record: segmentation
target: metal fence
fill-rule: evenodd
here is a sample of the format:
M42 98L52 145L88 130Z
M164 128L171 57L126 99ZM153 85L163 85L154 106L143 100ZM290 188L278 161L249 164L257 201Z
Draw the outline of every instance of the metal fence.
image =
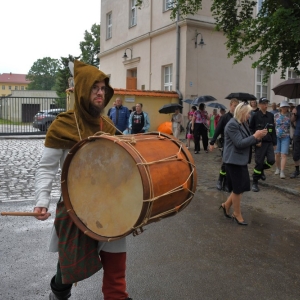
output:
M0 100L0 135L33 135L44 134L47 129L47 125L36 129L33 125L33 120L36 115L37 114L42 111L47 111L59 108L66 109L66 98L55 98L33 97L2 97Z

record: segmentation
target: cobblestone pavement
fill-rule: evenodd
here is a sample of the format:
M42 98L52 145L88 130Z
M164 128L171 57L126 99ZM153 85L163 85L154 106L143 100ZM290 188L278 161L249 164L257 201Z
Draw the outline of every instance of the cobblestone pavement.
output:
M0 202L13 201L34 201L34 178L36 169L41 156L44 145L44 139L0 139ZM58 173L53 184L52 197L59 197L60 191L60 177Z

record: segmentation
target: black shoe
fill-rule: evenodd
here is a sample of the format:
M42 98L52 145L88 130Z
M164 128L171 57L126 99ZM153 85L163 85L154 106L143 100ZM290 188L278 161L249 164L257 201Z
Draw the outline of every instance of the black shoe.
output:
M62 290L58 290L57 286L55 282L55 275L51 280L50 286L52 291L51 292L49 295L49 300L66 300L70 298L71 296L71 294L72 284L66 285L66 289Z
M223 212L225 216L226 217L231 219L232 217L231 216L227 214L225 207L225 204L223 207L223 203L219 208L220 210L222 207L223 211Z
M297 171L293 171L295 172L291 174L290 177L291 178L295 178L299 176L300 172L296 170Z
M236 217L233 215L232 216L232 221L236 220L234 221L236 221L238 225L245 225L243 226L248 225L248 223L244 221L242 222L238 221Z
M216 188L219 190L222 190L223 182L223 180L219 179L217 182Z
M50 292L49 296L49 300L65 300L70 299L68 298L72 295L71 294L70 292L69 294L65 296L61 296L60 298L60 296L56 296L53 292ZM129 297L128 299L130 299Z
M57 300L60 299L56 297L53 292L50 292L49 296L49 300Z
M262 172L260 177L264 182L266 179L266 177L263 171Z
M259 192L258 183L254 182L253 181L252 187L252 191L255 192Z
M223 190L228 193L230 192L229 188L226 183L225 185L224 183L223 188Z

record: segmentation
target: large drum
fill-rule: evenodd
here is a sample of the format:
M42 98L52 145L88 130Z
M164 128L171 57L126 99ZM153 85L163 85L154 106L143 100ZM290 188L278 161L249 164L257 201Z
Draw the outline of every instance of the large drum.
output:
M131 233L137 234L143 231L143 226L176 214L187 206L193 198L197 182L197 177L193 159L186 147L178 140L171 136L157 132L142 134L118 136L103 135L99 136L92 136L76 144L70 151L65 161L62 172L62 190L64 202L70 216L76 225L89 236L100 241L108 241L121 238Z

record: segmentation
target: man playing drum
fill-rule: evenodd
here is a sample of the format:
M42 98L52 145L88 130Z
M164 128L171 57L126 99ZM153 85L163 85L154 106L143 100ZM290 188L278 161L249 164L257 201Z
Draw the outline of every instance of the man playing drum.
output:
M79 141L99 132L114 134L115 128L111 120L102 114L104 108L112 97L114 92L109 85L109 78L102 72L95 67L87 65L79 61L75 61L74 72L75 88L75 102L74 109L59 115L51 125L46 135L45 146L36 174L35 189L36 205L33 212L44 214L36 218L40 220L45 220L50 216L48 212L52 183L60 165L62 165L70 149ZM50 244L50 252L58 252L59 256L56 275L51 280L51 292L49 296L49 300L60 300L68 299L71 295L72 284L89 277L98 271L103 267L103 281L102 290L105 300L122 299L130 300L126 291L125 271L126 267L126 238L109 242L99 242L84 234L72 221L65 207L62 196L58 204Z

